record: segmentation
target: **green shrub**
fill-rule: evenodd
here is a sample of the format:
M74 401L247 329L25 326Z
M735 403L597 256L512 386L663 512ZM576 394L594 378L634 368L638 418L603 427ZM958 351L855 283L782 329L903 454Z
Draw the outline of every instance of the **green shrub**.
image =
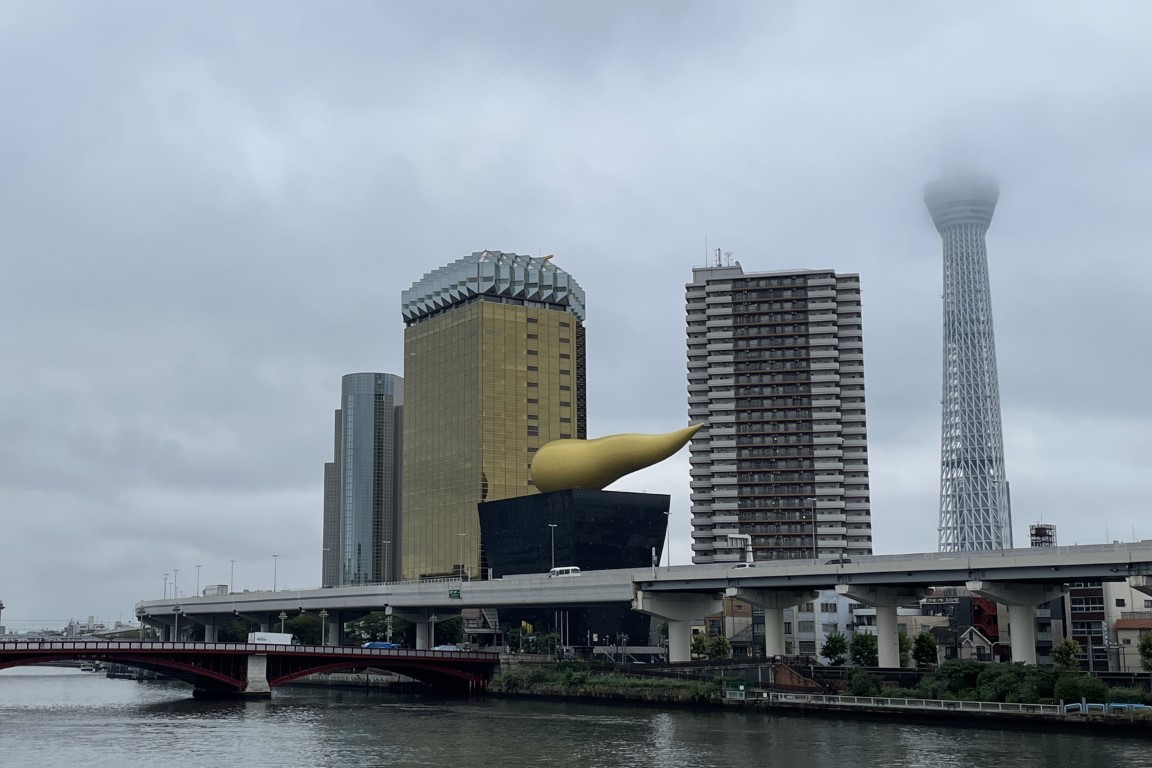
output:
M855 696L877 696L880 692L880 686L877 680L869 673L865 670L856 670L852 674L849 680L849 692Z
M1108 701L1109 691L1107 685L1098 679L1087 675L1075 673L1067 673L1060 676L1055 685L1054 692L1054 698L1062 700L1066 703L1078 702L1083 699L1089 702L1104 703Z
M1142 689L1138 688L1124 687L1109 688L1107 702L1130 703L1141 703L1144 701L1145 693Z

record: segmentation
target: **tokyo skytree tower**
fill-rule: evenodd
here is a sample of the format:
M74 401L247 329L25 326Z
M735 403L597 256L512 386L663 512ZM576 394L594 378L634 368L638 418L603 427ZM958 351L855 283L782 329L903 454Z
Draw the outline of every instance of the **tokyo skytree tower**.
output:
M925 203L943 240L943 371L939 551L946 552L1006 549L1012 547L1010 499L1004 464L1002 429L985 235L992 218L999 192L996 181L982 177L958 177L935 181L925 186Z

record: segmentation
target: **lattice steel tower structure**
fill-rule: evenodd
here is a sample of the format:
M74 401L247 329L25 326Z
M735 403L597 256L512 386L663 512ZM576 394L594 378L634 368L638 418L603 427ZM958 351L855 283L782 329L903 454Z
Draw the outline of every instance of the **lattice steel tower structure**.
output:
M925 186L925 203L943 240L943 371L939 550L943 552L1007 549L1012 547L1010 500L1004 465L1002 429L985 235L992 218L999 192L996 181L982 177L958 177L935 181Z

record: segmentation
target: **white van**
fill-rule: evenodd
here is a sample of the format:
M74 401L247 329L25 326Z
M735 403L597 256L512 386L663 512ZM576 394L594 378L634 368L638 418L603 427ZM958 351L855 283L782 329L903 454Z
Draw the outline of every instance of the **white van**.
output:
M582 573L580 567L570 566L552 568L549 572L549 577L574 576L578 576Z

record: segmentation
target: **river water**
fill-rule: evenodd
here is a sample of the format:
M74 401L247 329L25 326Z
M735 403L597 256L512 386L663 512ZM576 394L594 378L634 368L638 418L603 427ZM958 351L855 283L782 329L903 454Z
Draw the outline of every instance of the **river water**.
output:
M0 766L88 766L92 768L136 766L365 768L383 766L452 766L456 768L537 768L542 766L680 768L770 766L814 768L983 766L1113 768L1152 765L1152 745L1145 741L1104 736L1058 735L816 719L778 718L752 713L489 699L463 700L427 699L368 691L290 687L277 689L270 701L194 701L187 686L111 679L73 669L21 667L0 671Z

